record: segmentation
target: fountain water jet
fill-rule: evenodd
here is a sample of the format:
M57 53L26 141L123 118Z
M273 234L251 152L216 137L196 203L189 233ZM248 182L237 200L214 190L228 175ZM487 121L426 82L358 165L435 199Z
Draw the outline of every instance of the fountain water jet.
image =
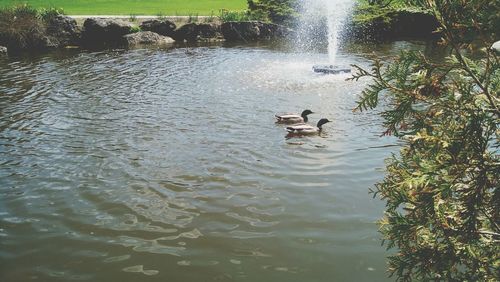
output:
M298 48L306 51L315 48L318 41L326 37L328 45L328 50L329 62L325 65L315 65L312 69L316 72L333 74L345 72L350 72L350 68L335 66L337 53L343 27L351 11L354 0L301 0L300 10L301 14L298 31L298 37L296 43Z

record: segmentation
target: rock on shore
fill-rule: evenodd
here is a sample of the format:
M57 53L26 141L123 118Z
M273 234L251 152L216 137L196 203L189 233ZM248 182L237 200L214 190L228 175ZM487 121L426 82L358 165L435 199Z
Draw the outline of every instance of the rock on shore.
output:
M142 31L151 31L159 34L164 36L173 37L175 33L176 25L172 22L168 20L162 20L155 19L151 20L148 20L141 23L140 27Z
M172 37L177 41L181 42L185 41L190 42L195 42L200 40L215 39L223 36L220 34L220 26L215 24L201 23L200 24L196 23L188 23L178 28L174 33Z
M227 41L246 41L265 40L282 38L293 32L292 30L284 26L268 23L264 23L256 21L251 21L247 22L227 22L222 24L221 29L222 33L224 37Z
M128 47L132 47L138 45L166 45L175 43L172 38L160 35L154 32L148 31L143 31L141 32L134 33L123 36L124 41L124 45Z
M7 54L7 48L3 46L0 46L0 56L8 55Z
M60 47L64 47L70 45L78 45L81 33L81 29L77 26L76 20L70 17L62 15L56 15L48 20L47 27L47 34L51 39L52 44L57 48Z
M218 38L222 38L221 29L220 25L216 24L210 24L206 23L208 24L198 24L198 38L202 40L205 39Z
M82 45L86 47L101 47L114 46L119 44L123 42L122 37L132 32L132 27L131 23L126 22L119 19L97 18L89 18L84 21L82 36Z
M188 23L184 25L183 25L176 30L172 37L177 41L181 41L180 42L184 41L193 42L197 41L198 33L197 24L195 23Z

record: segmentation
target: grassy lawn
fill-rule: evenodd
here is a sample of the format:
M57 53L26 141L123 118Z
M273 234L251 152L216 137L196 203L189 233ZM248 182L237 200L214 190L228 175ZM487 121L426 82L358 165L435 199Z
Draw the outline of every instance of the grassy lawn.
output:
M0 0L0 7L23 4L26 3L34 7L48 7L63 8L65 13L69 15L174 15L218 15L220 9L235 10L243 10L247 8L247 0L23 0Z

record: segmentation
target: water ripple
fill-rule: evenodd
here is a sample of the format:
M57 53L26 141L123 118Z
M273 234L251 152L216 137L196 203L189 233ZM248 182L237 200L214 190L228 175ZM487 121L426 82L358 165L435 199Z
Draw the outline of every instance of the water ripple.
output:
M281 273L286 281L296 280L294 274L331 272L325 262L344 263L339 255L354 257L367 250L374 254L370 259L383 265L376 238L373 222L379 217L382 205L367 195L367 188L382 177L383 159L398 146L393 138L380 138L380 119L375 112L352 114L356 96L367 83L346 81L344 76L327 76L311 73L311 65L325 57L313 54L297 56L286 52L244 47L198 47L191 56L183 49L146 49L54 54L30 59L2 61L0 65L0 225L1 248L0 261L7 271L0 278L23 281L38 277L43 280L109 280L108 272L97 270L104 261L115 279L130 281L130 273L152 276L164 281L172 277L185 281L224 279L258 281L257 273L269 271ZM274 112L301 111L306 108L313 109L312 124L324 116L332 120L321 136L286 139L285 127L274 124ZM342 53L338 61L367 63L362 55ZM336 254L338 244L354 246L350 252ZM67 262L68 253L78 262ZM179 267L196 270L180 272Z

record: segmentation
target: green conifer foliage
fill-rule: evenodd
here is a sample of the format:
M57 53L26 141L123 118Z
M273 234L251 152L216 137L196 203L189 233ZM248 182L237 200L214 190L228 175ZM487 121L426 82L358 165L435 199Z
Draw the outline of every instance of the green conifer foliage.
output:
M297 0L247 0L250 12L259 15L259 17L264 17L275 23L286 24L291 24L297 15L297 13L295 9Z
M392 134L401 138L404 144L399 152L387 160L385 179L377 184L372 192L386 202L386 213L379 223L384 242L388 249L397 250L389 259L389 272L399 280L406 281L442 280L447 281L500 281L500 63L498 55L488 47L498 38L498 1L471 0L467 1L425 0L409 1L427 10L439 19L443 36L442 44L449 49L450 54L445 61L435 62L419 52L403 52L395 61L385 65L379 61L374 61L371 69L367 70L354 66L357 70L351 79L357 80L366 76L374 80L362 93L356 110L366 110L376 107L383 95L389 104L382 114L387 134Z

